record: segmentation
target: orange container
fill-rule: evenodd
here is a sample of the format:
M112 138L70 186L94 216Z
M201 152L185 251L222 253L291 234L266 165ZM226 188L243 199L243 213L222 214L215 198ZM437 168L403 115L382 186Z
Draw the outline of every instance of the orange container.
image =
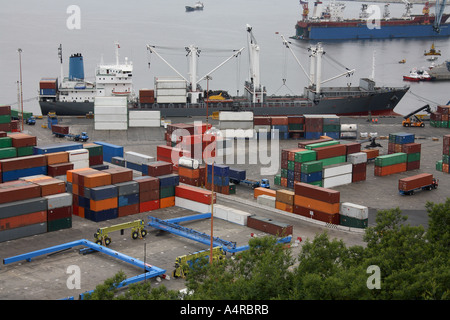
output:
M379 150L377 149L363 149L365 150L361 150L361 152L365 152L367 155L367 159L373 159L379 156Z
M32 182L40 186L41 192L41 196L43 197L45 196L63 193L67 190L66 189L65 182L61 180L52 178L48 179L44 179Z
M78 207L78 216L82 217L83 219L85 216L85 208L83 207Z
M114 198L112 198L101 200L96 201L91 199L90 202L90 208L92 211L96 211L96 212L110 209L117 208L118 206L118 198L116 197Z
M447 164L443 163L442 166L442 171L445 173L449 173L449 164Z
M175 206L175 196L171 197L161 198L160 201L160 208L164 208L171 207Z
M282 177L280 183L281 186L283 187L287 187L287 178Z
M0 231L12 229L21 227L34 224L42 223L47 221L47 210L22 215L16 216L0 219Z
M191 178L199 178L200 176L200 170L198 169L194 169L188 168L181 166L179 166L178 169L178 175L181 176Z
M47 165L57 164L62 163L68 163L69 161L69 154L66 152L57 152L53 153L45 154L45 156L47 160Z
M66 172L67 182L78 184L78 182L74 180L78 174L85 172L97 172L99 171L91 168L81 168L79 169L75 169L69 170Z
M275 204L275 208L281 210L288 212L293 212L293 205L291 205L278 201L276 201Z
M314 210L332 214L341 212L340 211L340 203L329 203L322 201L317 200L302 196L296 195L295 194L294 201L294 205L300 206Z
M77 190L79 190L79 186L76 184L72 184L72 194L75 195L79 195L79 191Z
M385 176L402 172L405 172L407 168L407 163L405 162L403 163L401 163L388 166L381 167L377 166L374 167L374 175L377 176Z
M83 186L89 188L93 188L107 185L111 185L111 174L109 173L103 172L99 172L95 174L90 174L84 177Z
M276 198L276 190L267 189L262 187L259 187L254 189L254 197L256 200L258 196L262 195L266 195L271 196L275 198Z

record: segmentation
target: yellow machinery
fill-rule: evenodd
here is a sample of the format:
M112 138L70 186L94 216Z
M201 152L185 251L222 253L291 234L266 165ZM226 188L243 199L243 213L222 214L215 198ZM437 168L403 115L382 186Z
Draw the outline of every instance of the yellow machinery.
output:
M429 105L426 105L416 110L405 116L404 115L404 119L402 122L402 126L405 127L425 127L425 123L423 121L423 116L419 115L416 115L418 112L425 111L431 115L432 111Z
M210 253L210 249L208 249L177 257L175 263L175 269L172 274L175 279L180 277L185 278L191 266L195 263L200 259L204 258L208 258ZM220 247L214 247L213 250L213 261L219 261L225 258L225 251Z
M94 236L96 239L96 243L100 245L104 245L108 246L111 242L111 238L108 235L109 232L119 231L120 229L122 235L125 228L126 229L132 228L131 233L132 238L135 239L142 238L146 236L147 232L145 229L144 220L136 220L134 221L128 222L98 229Z

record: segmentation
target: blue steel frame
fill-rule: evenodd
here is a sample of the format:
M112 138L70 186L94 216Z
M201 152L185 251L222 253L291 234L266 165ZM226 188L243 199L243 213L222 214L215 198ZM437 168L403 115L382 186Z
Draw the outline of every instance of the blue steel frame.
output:
M24 260L29 261L33 258L44 255L72 248L78 246L84 246L94 251L100 252L128 263L141 269L145 269L147 271L140 275L129 278L121 282L116 288L120 288L131 284L162 275L166 272L166 270L150 265L139 260L103 246L97 244L85 239L75 241L71 242L23 254L3 259L3 264L9 264ZM93 290L80 294L80 299L83 299L84 295L93 292Z

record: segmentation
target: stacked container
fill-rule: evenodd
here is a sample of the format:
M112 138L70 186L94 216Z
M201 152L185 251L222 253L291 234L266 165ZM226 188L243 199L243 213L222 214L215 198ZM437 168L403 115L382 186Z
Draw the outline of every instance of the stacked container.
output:
M402 152L407 154L407 171L411 170L420 169L421 148L421 144L415 143L415 135L406 133L393 133L389 135L388 154L390 154Z
M317 156L317 160L322 162L324 166L332 165L346 162L346 155L347 149L345 145L341 144L337 141L333 140L335 141L323 142L315 145L307 146L307 148L315 151Z
M87 168L90 166L89 163L89 151L86 149L78 149L76 150L70 150L66 152L69 154L69 162L73 164L73 168L76 169Z
M211 213L211 203L216 203L216 199L215 194L213 196L211 191L205 190L197 187L182 185L180 185L175 187L175 206L194 211L201 213Z
M73 208L72 204L73 199L72 194L68 193L60 193L58 194L49 195L44 197L47 201L47 231L51 232L72 227L72 218Z
M300 181L306 183L318 186L322 186L322 182L323 174L322 170L323 168L323 163L320 161L308 161L310 162L305 162L301 164L301 177Z
M167 77L161 78L155 78L155 90L156 102L160 104L171 103L187 103L187 86L186 82L183 78L171 77Z
M323 129L323 135L327 136L334 139L339 139L340 137L340 130L341 126L340 121L340 117L339 117L335 115L324 115L323 120L323 126L322 131Z
M304 137L305 127L305 119L303 115L300 115L296 116L288 116L288 128L290 136L290 138L298 139Z
M450 135L444 135L443 138L443 145L442 160L437 161L436 164L436 170L446 173L449 173L449 169L450 147Z
M340 129L340 138L343 139L356 139L357 137L357 131L358 129L357 124L341 124Z
M129 152L125 152L124 159L126 163L126 167L137 171L142 172L143 168L147 169L147 166L155 161L155 158L151 156L131 151L127 151Z
M45 154L58 152L74 150L82 149L83 148L83 144L82 143L74 142L66 142L68 143L48 144L50 145L38 146L34 146L33 148L33 152L35 155L38 154Z
M341 203L340 216L340 225L356 228L367 228L368 224L368 207L363 206L347 202Z
M83 144L83 148L87 150L89 155L88 158L89 162L89 166L92 166L99 165L103 164L103 146L95 143L85 143L87 144Z
M310 218L333 224L339 224L340 218L339 219L340 205L340 192L330 189L312 185L300 182L295 184L294 209L294 213Z
M323 115L305 115L305 138L311 140L315 139L319 139L323 134Z
M39 83L39 85L40 95L49 96L55 96L58 88L58 79L56 78L42 78Z
M436 112L431 113L430 118L430 125L433 127L438 127L443 128L441 127L448 128L449 126L450 105L444 105L442 106L437 106L437 108Z
M406 171L407 167L407 154L400 152L398 153L388 154L386 155L378 156L375 160L374 172L375 176L384 176L398 173Z
M265 116L254 116L253 121L253 127L255 132L258 139L263 136L266 140L270 139L271 135L271 117Z
M130 110L128 117L128 125L131 129L131 127L146 127L159 128L161 125L161 115L160 111L144 110Z
M34 156L29 156L14 158L0 160L0 165L1 181L6 182L10 181L17 180L22 177L37 175L47 175L47 166L46 157L43 155L32 155Z
M159 181L160 204L160 208L172 207L175 206L175 189L179 184L179 176L175 174L171 174L158 177Z
M287 116L272 116L271 119L271 138L274 139L285 140L289 139L289 121Z
M223 205L217 204L218 205L214 205L213 211L214 210L213 214L214 218L219 218L225 220L229 222L235 223L243 226L247 226L248 218L254 215L252 215L252 214L244 211L227 207Z
M0 131L6 132L10 132L12 131L11 122L11 107L9 106L0 106Z
M219 129L224 130L230 129L233 130L253 130L253 112L247 111L238 112L228 111L219 111Z
M135 177L133 180L139 184L139 212L146 212L158 209L160 208L160 194L159 179L154 177L148 176L143 176L139 177Z
M95 141L94 143L102 146L103 156L103 161L107 162L112 163L112 158L115 157L122 157L123 159L124 154L124 150L123 146L120 146L100 141Z
M407 171L419 169L420 168L421 152L421 144L417 143L409 143L405 144L402 144L402 147L401 152L406 153L407 155Z
M205 173L206 173L205 166L200 166L199 161L195 159L185 157L181 157L179 163L178 170L178 174L180 178L180 182L186 184L194 186L199 187L205 184L205 178L206 180Z
M276 190L275 207L275 208L288 212L293 212L294 202L294 191L288 190Z
M163 161L172 163L173 167L174 170L177 171L180 158L184 156L191 158L190 157L190 153L179 148L172 147L170 146L158 145L157 148L157 161Z
M9 135L11 139L11 143L12 147L16 148L17 154L18 157L25 156L33 155L34 151L34 146L38 145L37 144L37 140L36 136L28 135L30 134L18 133L14 133Z
M128 130L128 114L127 97L96 97L94 104L94 112L95 116L94 121L94 126L95 130Z
M346 163L342 163L325 166L323 167L322 174L323 179L322 182L322 186L326 188L330 188L334 187L348 184L352 183L352 173L353 165L350 163L344 162Z
M214 191L224 194L229 194L229 186L230 182L229 173L229 167L225 165L216 164L212 165L207 165L207 172L206 189L211 190L214 184ZM214 178L212 172L214 166Z
M59 152L45 154L47 165L48 176L54 177L65 176L68 170L74 170L74 164L69 162L69 156L68 152L63 151Z
M347 161L352 164L352 182L364 181L366 180L367 164L367 153L363 152L356 152L347 155Z
M118 217L121 217L139 213L140 211L140 197L139 182L132 180L114 184L117 188L118 196Z

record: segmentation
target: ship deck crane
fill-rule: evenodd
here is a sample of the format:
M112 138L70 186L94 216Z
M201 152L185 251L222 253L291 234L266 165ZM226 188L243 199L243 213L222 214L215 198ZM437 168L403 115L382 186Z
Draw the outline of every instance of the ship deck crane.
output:
M433 27L436 32L439 33L440 31L440 25L445 8L447 0L436 0L436 9L434 25Z
M253 103L264 103L264 90L261 84L260 67L260 47L256 40L252 30L252 26L246 25L248 37L249 55L249 80L246 84L246 88L252 96L251 99Z
M404 119L402 122L402 126L405 127L425 127L425 125L423 121L416 116L416 114L420 112L425 110L427 112L431 114L433 112L428 104L424 106L404 116L405 121Z

